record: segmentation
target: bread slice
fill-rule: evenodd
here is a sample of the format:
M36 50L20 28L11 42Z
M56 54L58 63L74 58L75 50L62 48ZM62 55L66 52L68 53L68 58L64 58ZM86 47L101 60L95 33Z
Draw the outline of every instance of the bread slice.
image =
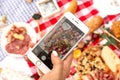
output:
M117 68L117 65L120 64L120 60L118 56L117 57L116 53L113 53L115 52L108 47L109 46L104 46L102 50L101 56L105 62L107 66L111 69L112 72L116 72Z

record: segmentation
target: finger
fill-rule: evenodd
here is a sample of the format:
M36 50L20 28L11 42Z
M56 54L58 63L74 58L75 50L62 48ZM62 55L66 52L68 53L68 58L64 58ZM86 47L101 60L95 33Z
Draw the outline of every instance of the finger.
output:
M64 74L65 77L67 77L70 71L70 67L73 59L73 53L71 53L64 61L64 69L65 69L63 74Z
M73 53L70 53L68 57L64 60L64 65L67 65L65 66L70 67L71 64L73 59Z
M70 67L73 59L73 53L69 53L71 54L64 60L64 67L63 65L64 69L63 67L64 71L63 73L65 78L66 77L67 77L70 71Z
M62 70L63 62L62 61L58 56L56 51L53 51L51 55L51 58L53 66L53 70L61 71Z

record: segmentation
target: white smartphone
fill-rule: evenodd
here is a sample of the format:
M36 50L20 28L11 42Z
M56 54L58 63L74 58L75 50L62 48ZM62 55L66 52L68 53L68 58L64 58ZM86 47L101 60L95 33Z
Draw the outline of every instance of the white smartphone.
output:
M50 32L49 32L37 43L27 55L30 60L41 70L44 74L50 71L53 67L51 60L51 53L54 49L56 51L61 59L64 60L76 46L85 35L89 32L89 28L82 22L76 17L72 14L73 13L68 12L66 13L62 16L62 17L54 26Z

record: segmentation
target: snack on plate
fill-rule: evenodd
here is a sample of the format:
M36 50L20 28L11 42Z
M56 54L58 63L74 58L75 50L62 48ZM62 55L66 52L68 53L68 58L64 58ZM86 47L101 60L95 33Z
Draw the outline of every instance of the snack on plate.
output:
M81 57L82 53L80 49L75 49L73 52L73 58L75 59L79 59L77 58Z
M3 80L34 80L34 79L27 75L21 72L19 72L9 68L2 68L4 69L0 69L0 75Z
M6 27L1 36L1 46L4 52L5 50L6 54L10 55L11 56L18 57L22 57L26 54L29 49L33 47L37 40L36 35L36 33L33 27L30 26L30 24L23 22L15 22L11 24Z
M78 60L78 63L77 70L79 74L85 75L93 71L102 70L106 70L107 68L106 64L105 66L104 64L105 64L102 60L100 56L101 51L101 47L99 46L93 46L95 47L88 48L82 53L82 57Z
M97 79L102 80L119 80L117 79L116 78L116 73L117 69L116 68L119 63L120 65L120 59L117 57L115 57L115 53L112 52L112 49L111 51L109 47L109 50L106 46L105 48L102 46L97 45L95 46L94 46L87 48L82 52L82 56L78 59L78 63L76 68L77 72L78 77L79 76L77 80L99 80Z
M111 27L111 30L113 34L116 38L120 39L120 21L114 21Z
M103 18L100 16L94 16L94 17L84 23L89 27L90 31L91 34L93 32L101 26L103 22Z
M6 36L8 43L5 47L6 47L7 52L11 53L22 54L26 53L29 48L31 45L31 39L29 35L28 36L27 31L24 27L20 27L18 28L17 26L13 25L13 26Z
M114 78L116 77L115 76L111 71L107 71L102 70L94 72L94 74L88 74L87 76L89 80L118 80Z

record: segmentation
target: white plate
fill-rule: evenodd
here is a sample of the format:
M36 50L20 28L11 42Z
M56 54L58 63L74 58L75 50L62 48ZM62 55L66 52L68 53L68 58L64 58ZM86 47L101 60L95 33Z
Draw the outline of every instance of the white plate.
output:
M93 4L95 8L96 8L101 12L99 13L103 16L112 15L120 13L120 0L93 0Z
M23 57L23 55L12 53L8 53L5 48L5 47L8 42L6 36L10 30L13 26L14 25L17 27L25 27L27 31L27 34L30 36L32 43L36 43L36 33L34 29L27 23L21 22L16 22L6 27L3 32L1 36L1 46L2 48L8 55L16 57Z

